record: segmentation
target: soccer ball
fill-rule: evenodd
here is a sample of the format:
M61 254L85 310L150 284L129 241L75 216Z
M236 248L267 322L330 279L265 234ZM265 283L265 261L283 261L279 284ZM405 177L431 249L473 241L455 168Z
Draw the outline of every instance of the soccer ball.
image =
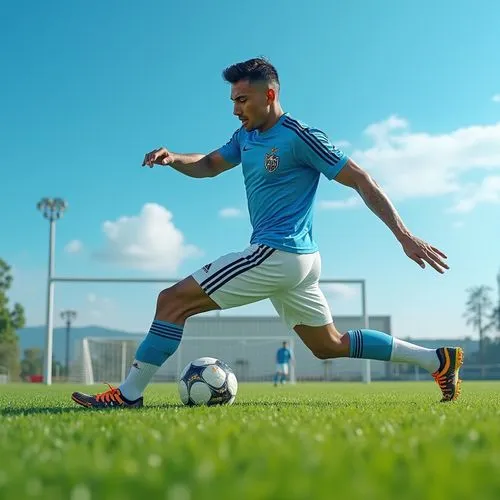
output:
M185 367L180 376L178 387L180 398L183 403L188 406L199 405L207 405L207 406L231 404L234 402L237 393L238 383L235 375L230 367L224 362L212 357L202 357L191 362Z

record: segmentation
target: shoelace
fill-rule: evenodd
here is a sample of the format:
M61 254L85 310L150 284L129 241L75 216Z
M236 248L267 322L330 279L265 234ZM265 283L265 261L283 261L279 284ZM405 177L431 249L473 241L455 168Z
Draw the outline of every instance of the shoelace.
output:
M438 375L433 377L443 391L447 390L449 391L452 389L448 386L453 383L453 376Z
M119 389L114 387L107 383L109 388L106 392L96 394L95 399L99 402L103 402L107 403L114 402L121 404L124 403L120 396L122 395Z

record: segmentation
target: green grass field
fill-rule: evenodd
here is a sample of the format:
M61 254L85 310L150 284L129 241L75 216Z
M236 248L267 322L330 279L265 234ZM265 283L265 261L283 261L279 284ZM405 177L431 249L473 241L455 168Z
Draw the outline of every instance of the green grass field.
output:
M500 499L500 383L464 383L464 395L457 403L439 404L438 388L431 382L422 383L326 384L300 384L276 388L269 385L241 384L236 404L230 407L188 408L179 406L175 385L152 385L146 394L148 407L141 410L91 411L75 407L68 396L75 387L58 386L15 385L0 387L1 424L0 429L0 499L38 498L79 500L160 498L170 500L344 499Z

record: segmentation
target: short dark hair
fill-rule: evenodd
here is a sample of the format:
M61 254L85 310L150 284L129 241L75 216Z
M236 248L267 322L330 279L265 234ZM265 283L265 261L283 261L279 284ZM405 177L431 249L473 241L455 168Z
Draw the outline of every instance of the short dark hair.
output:
M236 83L241 80L248 79L251 83L259 81L264 81L275 86L279 89L279 77L276 69L265 57L261 57L234 64L226 68L223 72L223 76L224 80L232 84Z

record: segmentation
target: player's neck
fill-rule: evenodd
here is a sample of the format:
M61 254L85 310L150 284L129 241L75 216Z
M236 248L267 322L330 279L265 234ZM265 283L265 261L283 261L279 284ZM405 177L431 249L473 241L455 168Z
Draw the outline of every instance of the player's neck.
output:
M273 127L280 119L283 116L284 112L280 105L278 104L275 108L271 109L270 115L263 126L258 128L258 131L261 133L266 131Z

